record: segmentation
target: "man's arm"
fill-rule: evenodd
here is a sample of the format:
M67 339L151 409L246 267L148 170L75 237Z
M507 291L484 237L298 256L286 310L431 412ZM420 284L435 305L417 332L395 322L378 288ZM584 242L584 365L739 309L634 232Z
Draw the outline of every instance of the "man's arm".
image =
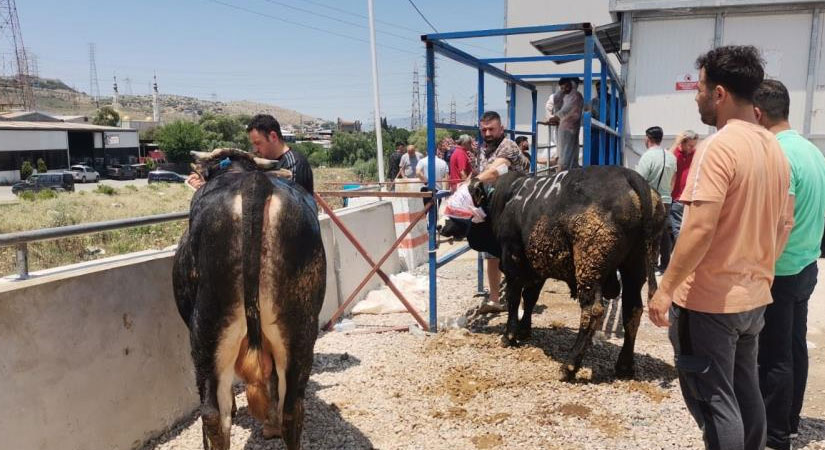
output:
M669 322L667 314L672 302L673 292L696 268L709 250L724 202L720 201L695 201L685 206L683 224L670 263L657 291L648 306L650 319L657 326L668 326Z
M485 183L494 183L501 174L506 173L506 169L508 169L511 164L509 160L505 158L495 158L495 160L483 171L477 176L478 180Z
M785 248L794 225L795 195L789 195L785 210L781 216L777 232L776 253L777 260L780 257Z

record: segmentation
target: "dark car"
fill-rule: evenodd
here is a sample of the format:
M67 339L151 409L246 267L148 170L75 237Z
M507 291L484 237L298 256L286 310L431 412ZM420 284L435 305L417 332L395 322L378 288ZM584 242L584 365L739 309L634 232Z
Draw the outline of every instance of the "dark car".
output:
M52 173L33 174L27 180L16 183L12 186L12 193L17 194L24 191L30 191L37 192L42 190L49 189L59 192L68 191L74 191L74 175L70 172L56 172Z
M155 170L148 173L148 183L166 182L171 183L182 183L186 181L186 177L171 171L163 170Z
M135 172L135 176L138 178L147 178L148 176L149 168L147 164L146 164L140 163L142 164L131 164L131 166L134 170Z
M129 180L134 180L136 177L136 172L134 168L130 165L112 164L107 169L107 175L110 179Z

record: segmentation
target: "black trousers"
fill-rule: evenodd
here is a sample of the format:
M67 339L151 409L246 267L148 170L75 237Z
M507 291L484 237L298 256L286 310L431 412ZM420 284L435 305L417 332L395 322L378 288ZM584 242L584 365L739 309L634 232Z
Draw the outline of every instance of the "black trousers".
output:
M659 268L664 271L668 267L674 243L671 220L671 204L664 204L666 215L665 225L660 242L660 257Z
M808 302L816 284L818 269L815 261L794 276L776 276L771 289L773 303L767 306L765 313L765 325L759 336L759 352L758 356L760 387L765 405L767 417L767 445L775 449L785 450L790 448L790 433L795 432L798 428L808 372L808 358L806 341Z

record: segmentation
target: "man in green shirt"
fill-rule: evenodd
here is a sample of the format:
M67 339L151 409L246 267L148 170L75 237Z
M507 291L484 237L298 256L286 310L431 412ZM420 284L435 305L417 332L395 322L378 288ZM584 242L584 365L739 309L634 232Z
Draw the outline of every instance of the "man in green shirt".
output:
M817 278L817 259L820 255L820 245L825 224L825 158L818 148L791 128L788 120L790 99L786 87L777 80L765 80L755 94L754 107L760 124L775 134L791 166L790 194L794 207L794 224L787 243L775 266L775 276L771 290L773 302L765 310L765 324L760 334L758 359L760 384L767 415L767 448L786 450L791 448L791 435L797 432L807 378L808 364L806 337L808 301L815 287Z
M646 129L646 145L647 149L638 162L635 170L645 178L650 186L658 192L666 210L666 219L665 230L662 234L660 246L660 261L657 271L660 275L665 271L669 263L673 244L671 230L670 216L671 202L672 204L671 194L673 186L673 179L677 166L677 162L673 153L660 146L663 138L663 131L661 127L655 126Z

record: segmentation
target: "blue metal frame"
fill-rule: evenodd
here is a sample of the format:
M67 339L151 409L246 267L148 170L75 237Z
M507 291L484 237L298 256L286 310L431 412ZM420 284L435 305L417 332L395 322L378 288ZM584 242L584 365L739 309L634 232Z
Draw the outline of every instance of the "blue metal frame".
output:
M428 160L434 160L436 152L436 128L469 131L476 131L481 146L481 136L477 126L451 124L435 122L435 53L440 54L455 61L477 69L478 73L478 121L484 112L484 97L485 73L500 79L506 83L510 100L507 113L508 127L506 131L512 140L516 135L531 135L531 175L536 173L538 99L536 86L527 80L550 80L565 77L583 78L585 104L582 117L584 139L583 148L584 165L620 165L624 159L622 150L624 110L626 103L623 87L602 46L589 23L564 24L428 34L420 36L426 47L427 145ZM443 40L553 32L584 31L584 53L479 59L445 42ZM437 331L437 269L467 252L469 247L462 247L438 259L436 255L436 236L437 208L431 208L428 213L429 251L429 323L431 331ZM584 71L580 73L532 74L512 74L491 64L543 62L548 61L565 62L584 60ZM532 125L530 131L516 130L516 99L518 86L531 91L532 111ZM602 82L598 94L600 115L599 120L593 119L591 109L592 84L595 75ZM480 252L478 258L478 292L483 293L484 264ZM435 192L435 164L428 164L428 190ZM593 73L593 59L600 61L599 72ZM445 192L438 192L438 198L444 196ZM597 143L594 149L593 140Z

